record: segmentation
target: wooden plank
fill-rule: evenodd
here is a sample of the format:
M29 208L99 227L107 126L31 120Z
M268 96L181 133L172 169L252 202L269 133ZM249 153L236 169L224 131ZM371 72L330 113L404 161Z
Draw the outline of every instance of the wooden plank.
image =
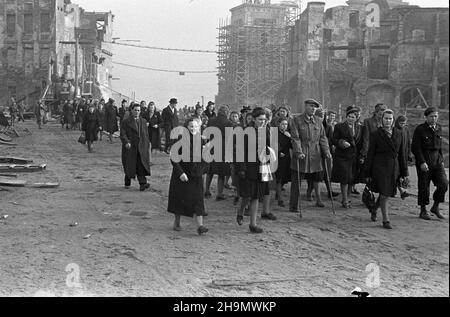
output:
M17 146L17 145L16 143L1 141L0 139L0 145L11 146Z
M43 188L41 189L50 188L55 188L59 187L59 183L36 183L29 185L29 187L36 188Z
M4 164L0 164L0 172L7 173L11 172L15 173L20 172L36 172L41 171L46 169L46 164L36 165L24 165Z
M18 180L6 179L0 178L0 186L13 187L25 187L27 183L27 182L22 180Z
M33 163L33 160L24 158L14 157L0 157L0 164L24 164L24 165Z

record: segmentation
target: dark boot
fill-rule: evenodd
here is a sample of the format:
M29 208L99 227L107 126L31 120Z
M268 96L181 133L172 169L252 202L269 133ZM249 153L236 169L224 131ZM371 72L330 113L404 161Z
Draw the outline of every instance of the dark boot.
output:
M445 219L445 218L440 212L439 207L439 203L436 203L436 201L430 211L430 212L434 214L440 219Z
M427 211L426 206L421 206L421 210L419 218L420 218L424 220L431 220L431 217L429 212Z

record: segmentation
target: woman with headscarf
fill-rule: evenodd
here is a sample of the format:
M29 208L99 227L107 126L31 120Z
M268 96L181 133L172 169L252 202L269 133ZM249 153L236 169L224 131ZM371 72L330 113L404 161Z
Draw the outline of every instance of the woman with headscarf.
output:
M275 174L276 178L276 200L278 200L278 206L283 207L285 206L282 197L282 187L287 184L291 181L291 171L290 167L291 163L291 157L292 141L290 133L288 131L288 118L280 117L278 120L278 168Z
M388 201L390 197L395 197L399 182L407 181L408 177L408 169L406 153L402 133L394 125L395 120L393 111L387 108L381 116L381 126L375 132L370 135L370 139L366 165L365 170L366 175L369 179L369 183L373 192L380 194L378 199L376 208L373 210L371 219L375 222L377 218L377 207L382 207L381 208L383 219L383 227L387 229L392 229L389 218L388 209Z
M348 187L352 182L354 178L354 173L353 169L354 163L357 158L356 155L357 151L356 144L356 140L361 134L361 126L356 125L358 109L351 106L347 108L345 121L341 123L336 124L334 130L332 138L332 143L335 147L335 151L333 157L333 164L331 181L335 183L340 183L342 199L342 207L346 209L350 209L350 202L348 199Z
M178 153L171 155L171 161L173 168L172 174L170 182L169 193L168 212L175 215L174 227L172 228L176 231L181 231L181 216L189 217L193 218L195 216L197 223L197 233L202 236L208 232L208 228L204 226L203 219L206 215L204 201L203 175L206 171L207 166L201 158L202 144L200 132L200 125L198 119L194 118L190 118L186 121L186 125L189 135L183 135L186 141L189 141L189 158L187 161L183 160L183 155L182 151L184 148L180 147ZM177 155L182 160L175 160L173 155ZM197 144L201 145L199 149L194 146ZM197 138L198 143L193 141Z
M108 102L105 106L104 129L108 134L109 142L113 144L113 140L112 138L114 133L119 131L117 120L119 116L119 114L116 104L115 106L115 102L111 97Z
M101 122L98 115L97 111L95 109L94 103L90 103L88 110L84 115L82 123L82 130L84 134L87 144L89 153L93 153L93 143L98 140L98 132L102 130Z

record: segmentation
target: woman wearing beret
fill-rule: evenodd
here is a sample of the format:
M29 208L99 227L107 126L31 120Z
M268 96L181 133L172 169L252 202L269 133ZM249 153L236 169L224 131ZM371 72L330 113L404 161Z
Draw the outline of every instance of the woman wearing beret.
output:
M332 182L340 183L342 199L342 207L346 209L350 208L350 203L348 200L348 186L352 183L354 176L353 166L356 159L357 148L356 147L356 141L361 134L361 126L356 125L358 109L354 107L348 107L346 114L346 119L344 122L336 124L333 134L332 143L335 147L335 152L333 156Z

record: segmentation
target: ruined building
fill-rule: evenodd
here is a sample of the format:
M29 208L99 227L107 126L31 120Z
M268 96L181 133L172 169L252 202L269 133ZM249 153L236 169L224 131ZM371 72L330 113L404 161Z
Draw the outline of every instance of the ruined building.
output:
M215 103L230 105L233 109L247 105L269 105L275 102L274 96L280 87L286 74L285 51L287 36L288 26L295 22L298 15L299 6L296 1L283 1L277 4L273 4L269 1L253 0L244 0L242 5L231 9L231 20L221 21L219 31L219 90Z
M399 112L432 105L447 109L449 104L448 94L449 22L449 8L422 8L410 5L400 0L377 0L373 1L361 0L349 0L346 5L334 7L325 10L325 2L310 2L291 31L289 41L292 49L287 51L289 76L277 94L277 104L285 103L291 105L296 113L303 110L303 100L310 97L315 98L320 101L328 108L336 110L353 104L362 106L367 116L376 103L382 102Z
M54 100L72 98L84 95L90 95L96 98L110 96L112 72L112 57L111 48L113 15L109 13L86 12L79 6L68 0L0 0L0 106L5 106L9 103L10 97L14 97L18 100L25 100L28 105L32 105L39 99L45 99L49 102Z

